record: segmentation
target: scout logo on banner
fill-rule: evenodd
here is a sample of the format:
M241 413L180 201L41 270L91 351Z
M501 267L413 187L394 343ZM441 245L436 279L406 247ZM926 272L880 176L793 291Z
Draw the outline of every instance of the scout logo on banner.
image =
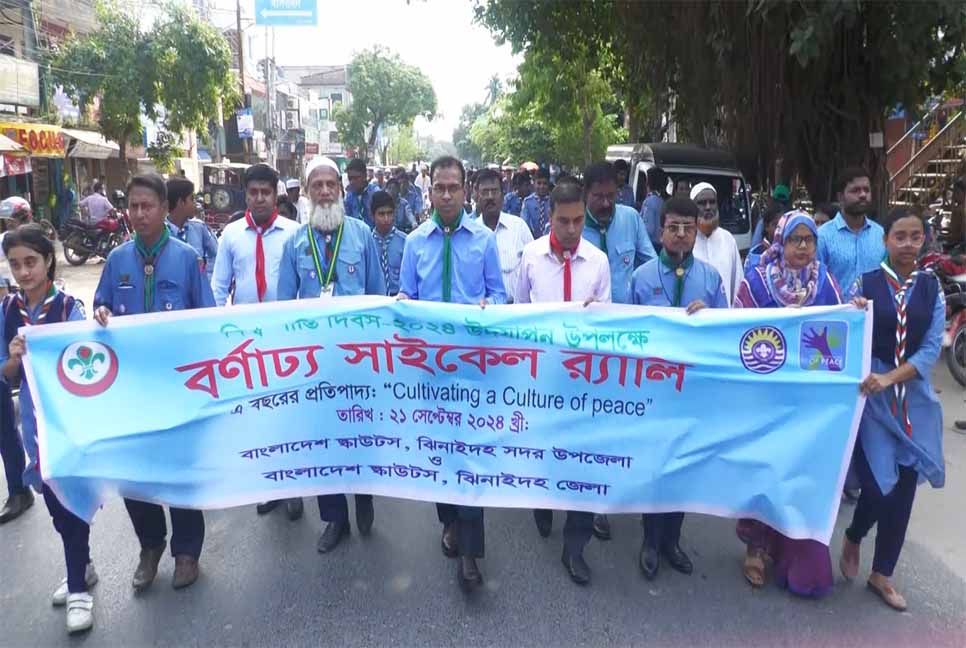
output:
M65 157L65 138L59 127L41 124L2 122L0 126L0 132L23 146L32 157L40 157L61 158Z
M111 494L187 508L215 508L318 493L362 493L470 505L617 512L689 511L761 519L790 536L829 542L863 404L858 385L869 369L871 316L850 306L797 309L706 310L689 317L682 310L613 305L466 306L348 297L114 318L106 329L88 321L27 328L26 374L37 405L42 475L68 508L88 520Z

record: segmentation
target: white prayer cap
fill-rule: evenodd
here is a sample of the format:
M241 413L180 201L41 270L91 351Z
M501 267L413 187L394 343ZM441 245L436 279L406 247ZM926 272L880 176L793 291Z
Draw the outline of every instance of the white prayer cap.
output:
M690 198L693 202L701 192L705 190L711 190L716 196L717 194L716 190L712 184L705 182L701 182L694 186L691 190L690 194Z
M285 182L285 186L287 190L292 189L300 188L300 184L297 178L291 178Z
M341 172L337 164L330 158L326 156L315 156L307 163L305 170L305 177L307 181L310 178L312 173L317 169L323 167L327 167L332 169L338 177L341 177Z

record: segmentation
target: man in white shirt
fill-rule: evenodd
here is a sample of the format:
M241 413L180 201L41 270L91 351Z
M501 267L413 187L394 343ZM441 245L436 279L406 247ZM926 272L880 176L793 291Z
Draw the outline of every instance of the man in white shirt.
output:
M430 211L430 191L431 183L428 164L421 164L420 173L413 183L421 191L424 205L426 211ZM420 220L417 215L417 220Z
M487 227L494 231L497 243L503 280L508 299L508 303L512 303L520 265L521 256L525 246L534 240L528 225L519 217L501 212L503 199L500 176L495 170L485 169L477 173L475 196L476 213Z
M594 301L609 303L612 299L609 261L605 253L581 237L585 219L585 206L582 187L574 180L562 180L550 195L550 234L533 241L524 248L514 294L516 303L559 302L582 302L585 306ZM587 512L568 511L563 531L564 541L562 561L572 580L581 585L589 583L590 571L582 553L593 532L594 514ZM538 531L542 537L548 537L552 529L553 512L549 510L534 510L534 517Z
M735 294L743 276L743 267L737 243L731 233L719 226L719 215L716 189L708 182L700 182L691 189L690 197L699 207L698 230L693 251L694 257L709 264L716 269L721 277L728 305L733 304Z
M82 214L86 215L88 221L92 224L96 224L108 216L114 207L108 198L104 194L104 188L102 182L95 182L93 189L93 193L80 201L79 205Z

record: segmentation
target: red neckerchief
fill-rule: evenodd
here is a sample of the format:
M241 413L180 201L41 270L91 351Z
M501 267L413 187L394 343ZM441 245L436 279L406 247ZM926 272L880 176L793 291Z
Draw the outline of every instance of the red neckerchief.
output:
M550 246L552 251L563 258L564 268L564 285L563 289L564 295L564 301L568 302L571 301L572 293L571 259L576 253L579 243L571 249L564 249L557 239L553 231L550 232Z
M263 233L271 228L279 214L276 208L264 225L260 227L256 224L251 214L250 210L246 210L245 217L248 227L254 230L257 236L256 247L256 283L258 299L261 302L267 289L266 271L266 267L263 243Z

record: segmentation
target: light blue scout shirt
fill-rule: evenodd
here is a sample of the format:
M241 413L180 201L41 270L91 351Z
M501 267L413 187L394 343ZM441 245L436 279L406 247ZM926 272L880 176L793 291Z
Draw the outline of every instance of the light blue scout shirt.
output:
M345 194L344 205L346 215L361 220L370 227L372 226L372 219L369 204L373 193L382 189L375 185L375 190L369 191L374 185L369 185L360 195L351 190L347 189Z
M526 223L529 226L534 239L541 237L547 225L550 221L550 201L549 194L541 199L535 192L524 199L520 216ZM543 215L542 224L541 223L541 214Z
M634 304L656 306L674 306L676 283L675 271L667 267L658 259L652 259L640 267L633 273L632 284L632 296ZM679 307L685 307L696 300L701 300L707 306L713 308L729 308L720 275L711 265L692 257L693 263L684 276L684 284Z
M225 306L234 282L232 298L234 304L259 303L257 290L256 267L257 234L243 218L228 224L222 232L219 251L212 280L212 289L218 306ZM263 249L265 260L266 289L262 302L276 301L275 291L278 283L278 269L284 243L300 226L295 221L279 216L263 235Z
M189 245L170 237L156 258L154 265L155 289L149 310L145 310L145 285L144 262L133 241L128 241L110 253L103 269L94 297L94 309L104 305L116 316L211 307L216 306L211 287L200 269L197 252Z
M631 279L634 269L657 256L645 227L636 210L623 205L616 205L614 216L606 229L607 253L611 270L612 296L613 303L631 303ZM601 238L600 231L589 224L584 227L582 237L600 249Z
M383 275L386 280L387 296L394 296L399 293L401 264L404 249L407 238L406 234L394 228L384 237L373 228L372 235L379 253L380 265L383 271Z
M19 397L21 429L23 444L28 460L23 476L23 485L31 487L40 492L43 484L39 468L38 431L34 407L27 380L22 380L20 384ZM75 299L74 304L65 321L76 321L85 319L85 315L80 301ZM9 351L6 345L0 343L0 366L9 359ZM39 316L43 304L42 302L27 310L34 320ZM5 331L5 314L0 309L0 331Z
M661 226L660 225L660 211L665 200L656 192L650 192L645 199L640 210L640 216L643 220L650 239L656 250L660 247Z
M515 190L504 195L503 207L502 211L520 217L522 208L522 200Z
M862 228L857 235L849 227L840 211L834 219L819 227L817 258L825 263L828 269L843 290L847 291L854 286L857 279L863 274L878 269L886 253L884 242L884 230L880 225L867 217ZM852 298L853 292L843 296L843 300Z
M210 283L213 273L218 250L218 241L204 222L197 218L191 218L185 222L184 227L180 228L170 220L165 221L172 238L176 238L188 244L195 249L198 255L202 260L202 265Z
M491 304L505 304L507 300L500 264L495 235L480 219L471 219L464 212L459 225L451 235L452 265L451 303L478 304L483 297ZM443 252L444 234L435 221L431 219L426 221L408 236L404 250L400 274L400 291L412 299L439 302L443 301Z
M338 244L332 286L333 296L370 295L386 295L386 290L378 250L368 227L358 219L344 218L341 240ZM329 274L330 263L326 258L326 235L307 224L301 226L284 244L278 273L277 300L313 298L320 296L325 279ZM315 237L322 276L316 266L309 239L310 235ZM330 234L333 251L338 239L338 229Z
M420 214L423 210L422 192L414 185L410 183L409 188L402 197L407 201L414 214Z

